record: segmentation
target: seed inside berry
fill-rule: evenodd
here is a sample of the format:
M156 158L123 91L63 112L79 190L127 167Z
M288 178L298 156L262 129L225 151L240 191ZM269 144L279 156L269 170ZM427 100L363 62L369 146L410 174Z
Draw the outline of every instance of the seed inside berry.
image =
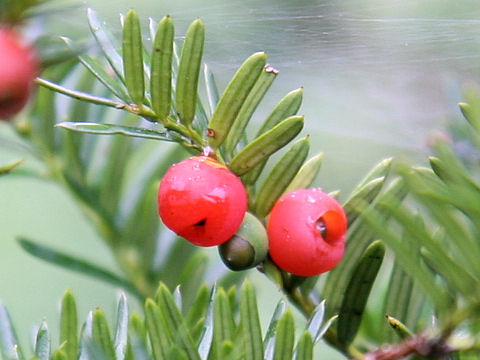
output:
M316 228L320 233L322 237L324 240L326 239L328 234L328 230L326 225L325 222L321 216L317 221L316 224Z

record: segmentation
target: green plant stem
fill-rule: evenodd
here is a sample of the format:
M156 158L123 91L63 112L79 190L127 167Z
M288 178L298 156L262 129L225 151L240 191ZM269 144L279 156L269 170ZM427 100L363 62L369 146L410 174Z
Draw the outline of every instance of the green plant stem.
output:
M190 126L188 127L182 124L177 122L171 117L167 117L163 123L166 129L176 132L184 136L189 139L193 142L190 144L183 144L189 147L193 147L202 152L206 145L206 141Z
M65 95L79 100L85 101L99 105L102 105L119 109L124 109L134 113L138 113L137 110L131 109L131 107L125 104L109 99L96 96L79 91L71 90L45 79L38 77L35 81L38 85L42 86L51 90ZM139 107L134 107L137 109Z
M304 297L301 293L301 291L297 288L296 288L291 291L288 292L287 295L290 301L296 305L302 312L305 316L306 318L310 318L315 308L315 305L310 298Z
M144 118L153 122L158 122L159 119L156 113L146 106L133 104L127 104L109 99L92 95L84 92L69 89L48 80L42 78L38 78L34 81L39 85L51 90L76 99L79 100L89 102L94 104L106 106L121 110L124 110ZM162 122L166 129L175 132L192 141L190 143L182 139L182 143L189 148L195 148L196 150L201 152L207 143L190 125L189 127L177 122L172 117L168 117Z

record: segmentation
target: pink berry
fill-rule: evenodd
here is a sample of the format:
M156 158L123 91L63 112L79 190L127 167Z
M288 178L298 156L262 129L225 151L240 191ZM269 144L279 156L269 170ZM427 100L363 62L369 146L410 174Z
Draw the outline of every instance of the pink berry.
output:
M267 227L267 231L269 239L269 251L272 259L280 268L293 274L301 276L314 276L330 270L336 266L342 258L344 253L347 225L347 218L341 205L332 197L318 189L301 189L283 195L276 203L271 211Z
M16 114L24 107L32 93L34 85L34 80L39 72L39 63L33 49L23 44L21 39L12 29L0 27L0 119L7 119Z
M240 179L223 165L211 158L204 156L195 156L173 165L167 172L161 182L158 194L158 207L160 216L165 225L176 233L197 246L215 246L223 243L233 236L242 224L247 208L247 193Z

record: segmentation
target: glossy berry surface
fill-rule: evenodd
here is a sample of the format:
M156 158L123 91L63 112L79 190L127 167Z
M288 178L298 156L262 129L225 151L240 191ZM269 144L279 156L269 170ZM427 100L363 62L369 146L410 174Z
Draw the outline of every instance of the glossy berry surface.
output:
M0 27L0 119L7 119L20 111L27 102L32 92L35 78L38 74L39 70L39 65L34 50L22 44L20 37L12 30Z
M347 220L343 208L334 198L318 189L301 189L283 195L276 203L271 211L267 227L267 231L269 239L269 251L272 259L280 268L293 274L301 276L314 276L330 270L336 266L342 258L344 253L347 225Z
M176 233L197 246L213 246L221 244L234 235L242 223L247 209L247 193L240 179L223 165L208 157L202 156L195 156L173 165L167 172L161 182L158 194L158 204L159 214L165 225Z

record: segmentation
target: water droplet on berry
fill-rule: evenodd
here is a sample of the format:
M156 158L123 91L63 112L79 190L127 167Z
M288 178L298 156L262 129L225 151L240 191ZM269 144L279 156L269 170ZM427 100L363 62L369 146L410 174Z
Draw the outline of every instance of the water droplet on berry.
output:
M312 204L316 202L316 199L310 196L307 197L307 202L312 203Z

